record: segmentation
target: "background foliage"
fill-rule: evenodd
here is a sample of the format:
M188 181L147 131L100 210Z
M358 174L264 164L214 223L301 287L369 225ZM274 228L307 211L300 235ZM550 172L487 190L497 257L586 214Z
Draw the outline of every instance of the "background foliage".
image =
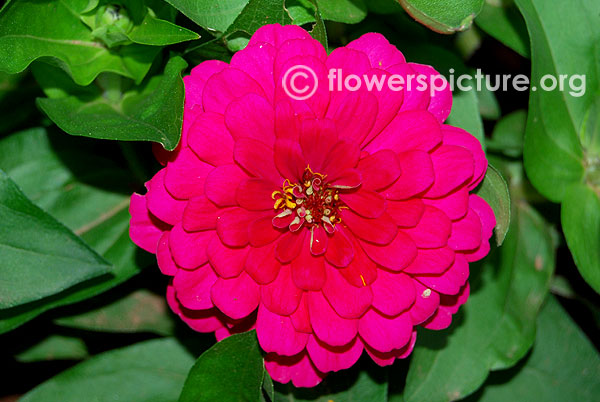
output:
M398 0L8 0L0 11L0 223L0 358L5 371L0 400L114 400L116 396L127 401L223 400L446 401L462 399L486 401L595 400L600 393L599 322L600 254L600 3L596 0ZM163 297L167 279L160 275L152 258L133 245L127 235L129 194L139 190L157 169L148 142L156 142L172 151L179 141L184 95L182 75L206 58L228 61L258 27L271 22L302 25L330 50L370 31L381 32L412 61L430 64L441 72L472 73L478 67L488 74L528 74L535 83L545 74L586 74L586 95L577 98L561 91L455 92L450 123L467 129L481 141L493 166L478 191L493 207L499 220L492 255L471 268L472 296L445 332L420 331L413 357L383 369L365 359L349 371L333 374L315 389L296 389L290 385L274 384L266 373L254 332L232 336L215 346L212 336L193 332L170 314Z

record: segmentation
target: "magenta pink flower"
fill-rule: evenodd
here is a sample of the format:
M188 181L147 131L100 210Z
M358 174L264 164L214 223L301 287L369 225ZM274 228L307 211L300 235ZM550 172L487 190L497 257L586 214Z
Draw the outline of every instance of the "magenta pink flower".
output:
M350 368L365 350L377 364L387 365L410 354L415 343L417 324L429 329L444 329L469 295L469 263L486 256L495 219L491 208L479 197L470 193L484 177L488 163L478 141L464 130L443 124L451 109L451 91L442 89L431 96L428 90L394 91L384 86L381 90L328 88L327 71L339 67L345 75L424 74L432 77L438 75L431 67L406 62L402 54L379 34L369 33L327 55L322 45L297 26L267 25L256 32L245 49L235 54L229 65L219 61L204 61L185 78L186 95L182 141L176 152L156 154L165 165L147 184L147 194L131 196L131 239L142 248L156 254L160 270L173 278L166 294L171 307L194 331L214 332L219 340L233 333L255 329L261 346L266 352L266 367L274 380L314 387L329 372ZM315 95L305 100L293 99L284 92L281 77L294 65L309 66L320 81Z

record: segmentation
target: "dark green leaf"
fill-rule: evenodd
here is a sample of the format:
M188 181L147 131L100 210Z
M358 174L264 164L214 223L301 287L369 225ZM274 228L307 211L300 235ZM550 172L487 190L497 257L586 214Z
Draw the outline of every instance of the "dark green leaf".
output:
M61 335L50 335L38 343L21 352L15 356L16 360L20 362L31 362L55 360L80 360L88 357L88 352L85 343L79 338L72 337Z
M351 24L357 23L363 20L367 14L367 8L365 2L362 0L316 0L318 6L323 19L333 21Z
M566 240L579 271L586 281L596 292L600 293L600 199L598 194L592 189L582 184L571 186L566 193L561 210L561 221Z
M30 199L82 237L84 241L114 265L111 275L105 275L41 300L0 312L0 333L13 329L49 309L83 300L110 289L139 272L141 262L135 254L139 252L129 238L128 232L129 216L127 209L130 202L126 183L131 183L131 174L117 167L110 161L91 152L89 143L84 144L82 140L61 136L49 138L44 129L32 129L11 136L0 141L0 168L6 170ZM113 180L116 176L123 181L120 185ZM75 165L76 173L72 170Z
M198 39L200 36L194 32L182 27L176 25L170 22L156 18L149 13L147 13L140 25L135 26L127 35L129 39L135 43L149 45L162 46Z
M314 16L315 22L310 33L312 37L320 42L324 47L327 52L328 46L327 34L324 22L321 13L320 9L314 1L316 0L310 0L314 5ZM298 23L295 20L294 23Z
M497 245L500 246L503 242L509 229L511 214L510 196L507 184L498 170L491 165L489 165L484 179L477 189L476 194L483 198L493 209L496 220L495 232Z
M259 401L262 394L262 389L264 366L260 348L257 341L255 330L240 334L233 335L216 344L200 356L189 373L179 400L180 402L191 401L195 402L220 400L226 395L229 400Z
M489 378L494 381L485 387L477 400L483 402L501 402L510 401L533 402L591 401L596 400L600 392L600 383L598 379L600 371L600 357L597 351L557 301L554 297L550 297L538 317L538 332L532 353L522 365L508 371L495 373Z
M163 77L155 76L141 92L133 91L127 92L121 97L118 86L115 95L110 92L113 88L109 88L103 93L97 92L92 99L83 95L58 98L40 98L37 103L42 109L58 126L69 134L104 139L135 141L153 141L161 143L167 150L173 150L179 141L182 123L184 90L181 72L187 65L181 57L174 57L167 63Z
M110 71L133 79L137 82L141 82L160 48L140 45L125 46L117 51L111 51L101 43L94 40L90 29L81 22L75 10L69 8L70 2L54 0L45 2L33 1L14 1L7 4L0 13L0 70L12 73L23 71L31 62L41 57L51 57L62 68L71 75L75 82L81 85L89 85L101 71Z
M0 274L2 278L0 293L0 309L6 309L41 299L60 292L75 285L108 273L112 270L110 264L91 249L67 228L33 204L4 172L0 169L0 219L2 226L0 233L0 246L2 257L0 261Z
M524 57L530 58L530 50L529 39L524 19L515 5L513 0L502 0L498 1L486 0L481 12L475 20L476 24L484 31Z
M435 31L441 33L451 33L468 29L471 25L474 19L479 13L483 5L483 0L398 0L404 8L414 19Z
M517 157L521 156L523 148L523 142L527 118L527 110L518 110L503 117L495 126L491 138L487 142L489 150L498 152L511 157Z
M493 91L489 90L487 86L483 84L481 91L477 91L476 94L478 99L479 107L479 111L481 115L484 119L495 120L499 119L501 117L501 113L500 106Z
M165 0L170 4L177 9L194 22L205 29L211 32L225 32L228 28L240 14L244 8L250 1L248 0Z
M110 303L98 306L94 305L83 312L58 318L54 322L60 325L74 328L97 331L112 332L152 332L162 335L172 335L174 330L174 323L171 312L166 303L164 296L160 296L143 289L140 289Z
M257 30L264 25L276 23L283 25L291 24L292 20L286 8L283 0L250 0L239 15L228 28L225 34L227 36L237 32L243 32L251 36Z
M40 385L25 395L20 401L26 402L41 401L98 401L121 400L131 402L141 401L146 402L154 401L158 402L175 401L185 379L185 375L193 363L193 358L186 349L173 339L160 339L140 343L124 348L106 352L63 372Z
M578 135L588 109L600 86L599 78L600 66L600 26L597 22L597 17L600 13L600 2L593 0L577 0L553 3L551 8L545 0L515 0L526 21L532 42L532 84L538 90L531 89L529 113L524 148L524 157L526 172L536 189L545 196L555 202L561 202L570 184L581 182L584 175L583 152ZM540 86L540 79L548 74L559 80L560 75L568 75L565 90L544 91ZM584 96L574 96L581 81L580 75L586 75L586 92ZM575 88L568 88L571 80Z
M457 400L475 391L485 380L490 370L504 369L513 366L523 357L534 342L535 334L535 319L548 291L550 279L554 269L555 259L551 230L538 213L522 201L513 204L514 211L510 230L502 248L496 249L479 268L472 267L472 295L453 320L450 330L446 333L424 330L420 331L407 378L404 396L406 401L428 401L432 402Z
M452 110L447 123L461 128L467 131L478 139L485 151L485 138L483 124L479 110L479 105L477 95L475 90L471 90L467 91L455 91L453 96Z

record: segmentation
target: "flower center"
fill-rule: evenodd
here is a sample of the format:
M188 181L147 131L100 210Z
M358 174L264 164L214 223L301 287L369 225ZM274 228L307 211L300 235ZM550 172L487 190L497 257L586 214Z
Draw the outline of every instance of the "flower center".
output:
M325 182L325 175L313 172L308 166L302 175L302 183L291 183L286 178L282 191L274 191L272 195L275 210L281 210L281 212L273 218L273 224L277 227L283 227L288 226L293 233L305 225L310 229L315 226L322 225L326 232L333 233L335 229L335 224L341 222L340 213L341 203L337 189L328 186Z

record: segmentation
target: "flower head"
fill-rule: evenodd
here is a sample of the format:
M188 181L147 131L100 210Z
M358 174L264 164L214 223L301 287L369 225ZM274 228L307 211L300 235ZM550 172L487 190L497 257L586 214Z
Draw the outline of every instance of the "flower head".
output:
M327 372L350 368L365 351L381 366L410 354L415 342L417 324L430 329L444 329L469 295L469 263L486 256L495 219L491 208L479 197L470 193L484 177L487 163L478 140L463 130L443 124L451 109L452 96L449 90L394 90L383 85L382 90L329 88L327 72L333 69L358 76L381 77L385 74L439 76L431 67L406 62L402 54L379 34L370 33L327 55L322 45L297 26L266 25L256 32L245 49L235 54L229 65L219 61L204 61L185 78L186 96L181 144L173 153L156 153L165 166L147 183L147 194L131 196L131 238L142 248L156 254L161 272L173 277L166 296L171 307L193 330L215 333L218 339L255 327L261 347L266 351L266 366L273 379L301 386L316 386ZM289 95L282 82L283 75L294 65L309 66L319 81L312 97L300 100Z

